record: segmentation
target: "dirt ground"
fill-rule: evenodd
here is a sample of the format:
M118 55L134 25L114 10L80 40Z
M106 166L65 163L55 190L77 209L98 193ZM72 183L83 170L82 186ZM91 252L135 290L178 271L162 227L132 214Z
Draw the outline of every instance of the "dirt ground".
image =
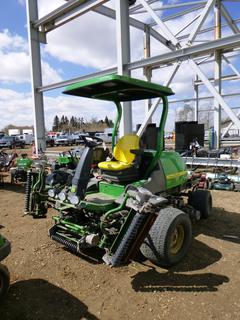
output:
M207 319L240 319L240 193L213 191L214 211L209 220L201 221L195 228L195 237L189 254L181 264L169 270L155 266L148 261L133 262L126 266L114 269L102 263L99 252L89 252L90 257L86 255L74 255L49 239L48 230L52 224L51 215L44 219L33 219L29 216L23 217L24 195L24 186L13 186L9 184L0 187L0 223L2 227L0 232L12 242L12 253L4 262L9 268L11 275L11 285L7 298L0 303L0 320L47 320L53 319L62 320L97 319L152 319L190 320Z

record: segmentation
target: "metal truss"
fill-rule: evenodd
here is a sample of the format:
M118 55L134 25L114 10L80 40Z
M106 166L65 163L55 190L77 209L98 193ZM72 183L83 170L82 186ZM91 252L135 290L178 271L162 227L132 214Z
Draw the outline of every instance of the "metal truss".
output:
M142 69L146 79L151 82L152 71L157 68L172 68L170 75L164 85L170 85L182 62L187 61L195 76L194 88L196 97L188 99L196 101L195 119L198 119L198 101L210 97L199 97L198 90L198 85L205 85L214 99L215 147L219 147L221 140L221 110L223 109L232 121L230 127L234 124L240 129L240 118L226 102L224 98L229 93L221 94L221 82L240 78L240 73L230 60L232 52L240 48L240 31L238 26L240 18L234 20L230 13L227 1L216 0L180 2L163 5L161 1L151 0L137 0L131 7L128 0L115 0L115 10L109 7L106 0L70 0L55 10L40 19L38 17L37 0L27 0L28 26L32 73L32 81L35 127L36 146L38 151L45 148L43 93L78 81L91 78L97 75L103 75L111 73L126 74L130 75L131 70ZM42 85L41 69L40 42L45 43L47 34L53 30L84 14L90 11L99 14L116 21L116 31L117 65L107 70L102 70L83 76L48 85ZM142 31L144 40L143 60L131 61L130 50L131 45L130 32L130 26ZM131 105L127 104L124 108L123 120L120 133L122 135L132 130L132 116ZM153 103L149 100L146 105L146 117L138 132L140 136L150 120L160 100ZM155 56L151 56L151 39L155 39L165 48L162 54ZM190 14L189 20L176 31L172 30L170 22ZM203 63L212 63L214 78L209 78L200 67ZM222 75L222 61L226 62L235 74L232 75ZM222 28L229 30L232 34L222 37ZM240 3L234 3L239 12ZM202 39L203 34L207 35L208 39ZM208 36L214 30L214 37ZM223 134L227 133L226 129ZM182 101L178 99L174 101Z
M212 167L235 168L240 168L240 163L238 159L229 159L213 158L191 157L183 157L183 159L187 165L192 167L197 166Z

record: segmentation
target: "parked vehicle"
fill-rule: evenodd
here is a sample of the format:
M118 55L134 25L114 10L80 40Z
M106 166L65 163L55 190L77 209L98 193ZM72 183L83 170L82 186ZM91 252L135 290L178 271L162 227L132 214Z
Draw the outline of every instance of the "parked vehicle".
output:
M79 134L77 139L75 140L75 144L78 145L84 144L84 137L89 137L89 134L83 133L84 134Z
M26 145L30 145L32 144L33 136L32 134L24 134L16 136L18 139L26 143L24 144Z
M46 146L49 147L53 147L55 144L55 139L53 137L49 136L47 136L46 139Z
M0 140L0 148L8 148L13 149L11 148L17 147L24 148L25 146L25 141L20 140L17 136L5 136L1 139Z
M76 140L80 139L79 138L79 134L77 133L73 133L72 135L71 133L71 137L70 135L72 142L72 144L76 144Z
M73 141L70 135L62 135L58 136L55 140L55 145L60 146L58 145L64 146L68 146L74 143L73 142Z
M112 134L111 132L107 133L105 132L101 132L103 133L97 133L96 132L95 137L99 138L103 141L107 143L111 143L112 141Z

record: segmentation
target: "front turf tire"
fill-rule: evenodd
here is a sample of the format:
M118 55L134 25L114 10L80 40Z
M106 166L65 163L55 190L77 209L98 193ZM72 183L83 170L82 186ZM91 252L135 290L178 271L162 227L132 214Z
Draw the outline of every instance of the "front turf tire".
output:
M192 228L191 221L188 215L180 210L172 207L168 207L161 210L160 211L156 220L150 230L148 235L141 246L140 250L143 255L148 259L154 263L160 266L165 267L170 267L176 265L184 258L188 251L190 247L192 240Z

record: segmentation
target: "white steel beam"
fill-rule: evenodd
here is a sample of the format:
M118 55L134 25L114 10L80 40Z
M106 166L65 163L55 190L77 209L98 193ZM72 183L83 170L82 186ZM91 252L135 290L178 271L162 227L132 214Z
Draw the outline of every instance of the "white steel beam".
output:
M214 30L214 28L212 25L211 27L205 28L201 30L198 31L198 35L210 32ZM186 38L190 35L188 33L187 35L183 35L176 38L180 41L181 40L187 39ZM237 19L233 20L236 24L239 24L240 23L240 19ZM228 24L222 24L222 29L229 26Z
M184 99L171 99L169 100L169 104L173 104L181 102L193 102L191 101L195 102L196 100L196 98L186 98ZM227 98L236 97L240 96L240 92L235 92L237 93L224 94L220 95L224 98ZM202 100L212 100L214 98L211 94L210 96L198 97L199 101ZM231 109L239 109L240 107L234 107ZM200 113L202 109L200 109L199 111ZM212 110L214 110L213 108Z
M175 63L175 61L182 61L186 60L190 57L192 58L200 56L213 52L217 49L230 49L236 47L240 47L240 35L234 35L210 42L193 46L188 48L184 48L153 57L147 58L143 60L139 60L128 64L127 65L130 70L149 66L156 67L162 65L168 65L171 63ZM117 73L117 67L112 68L100 71L90 74L59 82L43 86L39 86L37 89L38 92L43 92L56 89L61 88L74 83L85 80L89 79L95 76L99 76L113 73Z
M174 64L172 69L171 72L168 77L163 84L163 86L169 86L177 72L178 71L181 64L181 62L178 62Z
M223 81L235 80L239 80L239 77L238 76L234 74L229 74L231 75L222 76L221 79ZM200 80L196 80L198 81L194 81L194 84L199 85L203 85L204 83ZM210 82L214 82L214 78L208 78ZM199 67L199 63L197 63L198 65Z
M150 66L154 67L162 64L173 63L181 59L181 61L211 53L218 49L224 50L225 49L232 49L240 46L240 34L236 34L228 37L225 37L221 39L215 40L200 44L176 50L142 60L137 61L129 63L127 67L132 70L143 67Z
M215 2L215 0L208 0L206 5L202 11L199 19L195 24L192 29L188 39L189 44L191 44L194 40L197 35L197 34L207 17L211 9Z
M215 98L214 101L214 146L217 150L218 149L220 148L221 140L221 112L222 114L221 106L217 98ZM215 61L214 62L214 85L219 94L221 94L222 88L221 80L222 72L222 55L221 50L216 50L214 54ZM221 37L221 2L220 0L216 0L214 10L214 38L216 39L220 39Z
M169 9L174 9L189 6L201 4L206 4L207 1L194 1L190 2L178 3L167 5L162 5L158 7L154 7L154 11L161 11ZM146 11L147 10L139 9L141 10L130 11L131 14L136 14L145 13ZM149 5L149 2L148 3Z
M54 25L46 26L47 29L45 30L50 31L63 25L77 18L82 15L83 15L97 7L100 6L110 0L101 0L95 1L97 0L88 0L88 1L80 6L80 7L73 10L72 11L72 12L64 14L60 17L55 19L54 21Z
M37 28L41 27L43 31L47 32L52 30L66 23L70 20L72 20L78 17L79 16L84 14L109 0L71 0L66 3L48 14L40 19L35 21L34 22L33 24L35 28Z
M152 105L145 117L145 118L140 127L137 133L138 136L141 137L145 130L156 109L161 102L162 98L158 98ZM180 66L180 63L176 63L173 67L169 76L166 80L163 85L165 86L169 86L169 85L173 79L178 70Z
M28 0L26 3L27 14L28 30L29 47L31 70L31 74L32 94L33 104L34 126L35 143L36 153L37 157L39 153L44 152L46 147L45 138L45 128L44 115L43 98L43 94L37 91L37 88L42 86L41 58L40 49L40 38L39 31L33 28L32 22L38 19L38 13L37 0Z
M239 79L240 77L240 73L228 59L223 55L222 57L227 63L231 69L235 72ZM224 129L222 136L223 137L224 137L232 126L233 124L233 123L232 121L226 129ZM240 112L237 115L239 118Z
M147 126L150 122L150 120L152 117L156 109L160 103L161 102L161 98L159 98L155 103L154 102L146 115L144 120L141 125L137 133L137 134L140 138L143 134Z
M218 92L198 66L194 61L190 59L189 62L190 65L192 69L199 78L203 81L207 88L211 93L215 99L217 99L218 102L224 110L229 117L236 125L240 130L240 121L236 115L231 109Z
M174 36L176 37L183 31L187 28L200 17L200 14L197 15L192 19L189 21L183 26L182 27Z
M82 5L77 1L68 1L68 8L61 8L67 6L65 5L55 10L51 13L35 22L34 25L35 28L41 27L43 31L47 32L51 31L64 24L78 17L79 16L84 14L91 10L95 12L113 19L116 19L116 14L114 10L106 6L101 5L110 0L100 1L86 1L86 4L82 0ZM150 28L150 32L152 37L159 41L163 44L170 49L174 49L173 45L165 38L154 29ZM144 31L146 24L140 21L130 17L129 22L130 20L130 25L140 30ZM157 1L155 0L150 2ZM56 20L49 20L54 19Z
M178 18L182 16L190 13L195 12L201 9L206 5L203 4L201 5L194 6L188 9L184 10L181 11L171 15L167 16L162 19L163 22L165 22ZM156 23L151 23L150 26L152 26L156 25Z
M211 62L209 61L213 56L213 54L211 54L205 57L202 57L204 58L199 61L198 59L197 63L198 65L207 63Z
M107 75L115 73L117 73L117 67L113 67L115 68L106 69L106 70L99 71L89 74L83 76L77 77L67 80L62 81L55 83L50 84L38 87L37 90L39 92L43 92L53 90L67 86L73 84L77 82L84 81L90 79L94 77Z
M225 136L231 128L233 124L232 120L229 125L223 130L222 134L222 138L226 137ZM237 118L238 117L240 116L240 110L237 114Z
M130 16L129 21L130 25L135 28L144 31L147 25L149 28L150 35L154 38L159 41L167 47L172 50L175 48L166 38L157 32L157 31L150 27L146 24L138 20L131 17ZM112 19L116 19L116 11L106 6L100 6L96 8L95 7L93 11L105 16L106 16Z
M217 150L218 149L220 148L221 138L221 111L221 104L220 104L218 99L216 97L214 100L214 131L215 133L214 146ZM221 80L222 72L222 61L221 52L222 51L218 50L215 52L214 71L214 84L217 91L221 96L222 86Z
M233 71L234 71L239 78L240 78L240 73L236 68L229 60L228 58L223 55L222 56L222 57Z
M116 16L116 29L117 51L117 71L119 75L130 75L130 71L124 66L130 61L130 36L129 13L129 4L128 0L115 0ZM119 133L120 137L128 133L132 133L132 107L131 102L123 102L123 110Z
M165 24L158 16L150 6L145 0L139 0L139 1L145 9L149 14L155 21L159 26L161 29L164 35L171 41L173 45L178 46L179 44L178 40L175 38L173 34Z
M226 21L231 29L235 34L240 32L240 31L237 25L234 21L226 8L223 4L222 2L221 4L221 12Z

